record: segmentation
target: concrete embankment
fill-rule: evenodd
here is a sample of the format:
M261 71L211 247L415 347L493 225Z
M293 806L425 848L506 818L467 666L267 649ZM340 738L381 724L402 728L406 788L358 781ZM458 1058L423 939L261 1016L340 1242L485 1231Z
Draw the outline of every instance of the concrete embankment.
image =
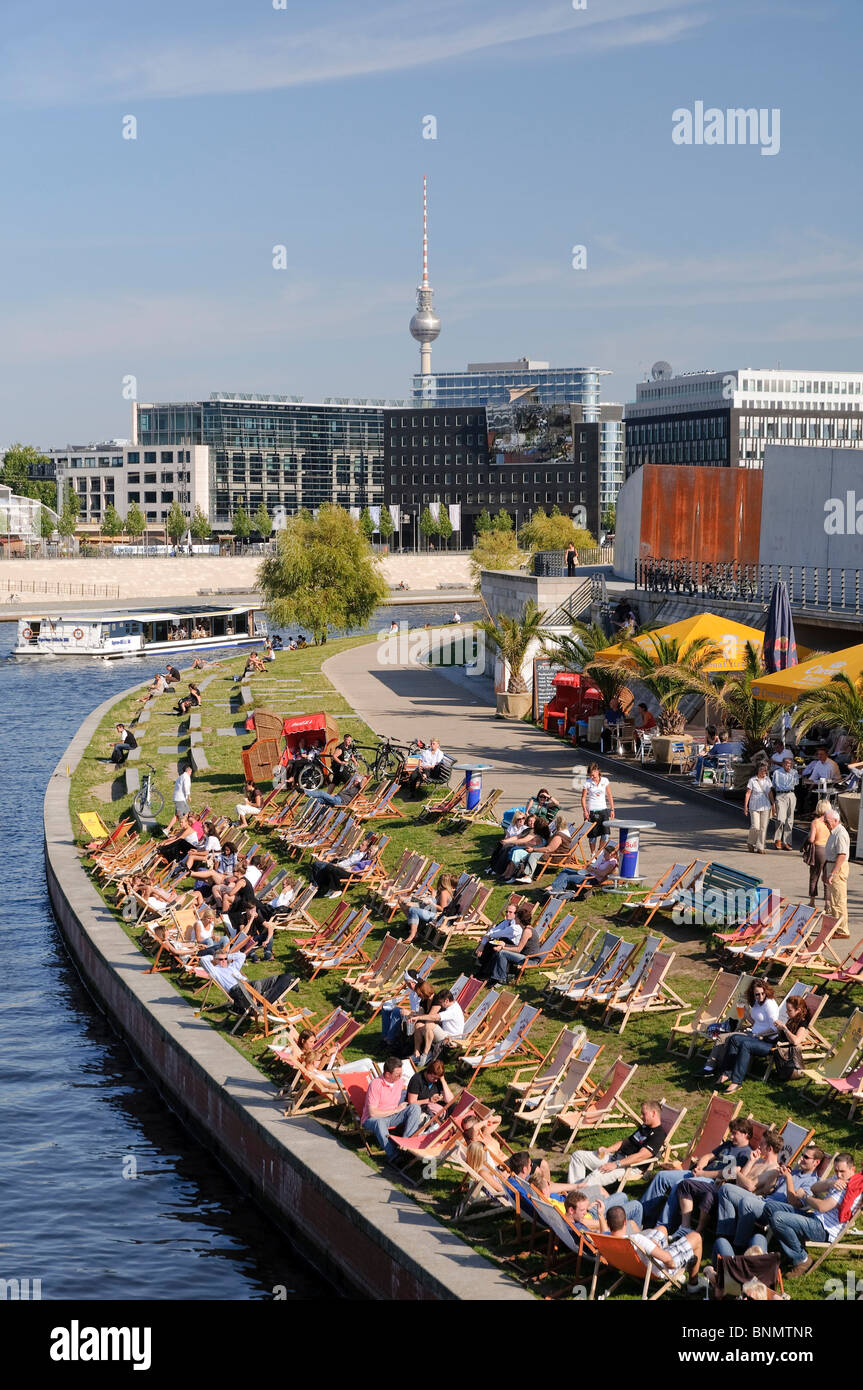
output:
M348 1295L380 1299L437 1300L530 1299L525 1292L392 1185L384 1175L361 1160L312 1119L283 1119L271 1082L191 1008L161 975L148 973L149 964L102 901L82 867L70 827L68 769L75 769L102 717L119 697L115 696L90 714L61 758L47 788L44 805L45 857L49 894L68 949L87 986L171 1106L195 1134L288 1233L311 1262Z

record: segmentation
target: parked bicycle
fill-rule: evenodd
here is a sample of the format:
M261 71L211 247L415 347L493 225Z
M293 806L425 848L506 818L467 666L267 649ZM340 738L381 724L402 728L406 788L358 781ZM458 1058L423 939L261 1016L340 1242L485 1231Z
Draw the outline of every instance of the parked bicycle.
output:
M140 787L133 800L133 809L143 816L151 815L156 818L164 806L164 797L155 784L156 769L151 765L147 765L146 769L142 774Z

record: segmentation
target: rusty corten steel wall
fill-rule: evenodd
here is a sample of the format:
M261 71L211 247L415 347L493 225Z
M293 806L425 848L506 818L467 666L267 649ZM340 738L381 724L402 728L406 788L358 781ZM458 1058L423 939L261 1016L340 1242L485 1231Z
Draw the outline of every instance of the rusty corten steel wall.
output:
M762 472L758 470L671 465L644 465L640 542L640 556L719 562L737 561L749 564L758 564L762 492Z

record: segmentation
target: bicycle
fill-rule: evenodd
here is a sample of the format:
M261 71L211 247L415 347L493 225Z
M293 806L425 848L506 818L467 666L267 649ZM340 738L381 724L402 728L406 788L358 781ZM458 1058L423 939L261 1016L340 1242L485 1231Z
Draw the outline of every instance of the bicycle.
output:
M140 815L157 817L164 806L164 797L154 783L156 771L151 765L147 765L147 770L142 773L141 785L133 800L132 806Z
M395 744L392 740L385 739L378 745L372 767L373 776L378 780L386 778L391 780L401 776L407 758L414 749L414 743L407 749L400 745Z

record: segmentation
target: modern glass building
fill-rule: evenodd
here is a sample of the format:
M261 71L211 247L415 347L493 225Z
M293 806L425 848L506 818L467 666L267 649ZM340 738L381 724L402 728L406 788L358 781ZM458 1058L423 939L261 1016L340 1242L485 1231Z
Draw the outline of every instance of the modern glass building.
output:
M140 447L204 443L210 450L210 522L216 527L227 527L240 504L251 514L263 503L271 515L278 506L292 514L304 506L312 510L327 500L346 507L381 504L384 500L384 407L402 402L333 400L314 405L291 397L215 393L205 402L135 404L133 411L134 440Z
M592 367L551 367L549 363L523 358L513 362L492 362L468 364L466 371L414 375L412 397L414 404L443 408L457 407L465 409L508 405L517 400L533 399L544 405L579 404L585 409L585 418L597 418L600 395L600 378L610 372Z

